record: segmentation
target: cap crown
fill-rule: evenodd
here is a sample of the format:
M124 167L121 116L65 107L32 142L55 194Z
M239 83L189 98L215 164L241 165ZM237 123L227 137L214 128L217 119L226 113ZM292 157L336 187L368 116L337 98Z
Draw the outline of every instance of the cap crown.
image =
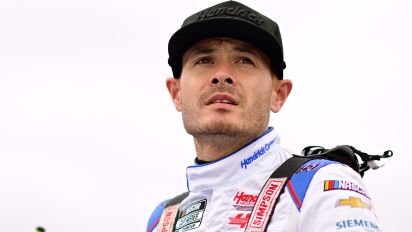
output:
M277 23L247 6L235 1L227 1L205 9L188 17L183 23L180 29L173 35L169 41L169 64L172 68L173 72L175 78L179 78L181 73L182 65L182 58L185 52L193 45L199 41L215 37L229 37L241 40L250 43L259 49L269 57L271 61L271 65L276 68L281 80L283 76L283 70L286 66L283 60L283 47L280 32Z

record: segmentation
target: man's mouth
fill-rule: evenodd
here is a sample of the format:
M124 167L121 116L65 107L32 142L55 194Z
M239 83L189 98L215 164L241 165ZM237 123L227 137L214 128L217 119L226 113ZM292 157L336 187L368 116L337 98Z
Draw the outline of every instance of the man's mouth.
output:
M215 94L206 101L206 105L216 104L218 103L223 104L238 105L238 103L234 98L227 94Z

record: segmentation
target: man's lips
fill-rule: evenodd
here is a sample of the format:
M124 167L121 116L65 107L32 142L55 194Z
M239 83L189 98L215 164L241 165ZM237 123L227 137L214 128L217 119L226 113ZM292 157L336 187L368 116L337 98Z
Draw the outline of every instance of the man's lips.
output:
M220 103L223 104L238 105L238 103L234 98L227 94L214 94L207 100L205 104L208 105Z

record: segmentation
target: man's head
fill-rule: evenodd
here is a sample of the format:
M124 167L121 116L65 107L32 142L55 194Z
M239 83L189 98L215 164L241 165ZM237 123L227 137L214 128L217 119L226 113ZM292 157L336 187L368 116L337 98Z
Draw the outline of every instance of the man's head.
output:
M267 129L270 111L278 112L291 91L292 83L288 80L284 80L280 74L284 67L283 54L280 40L276 40L272 35L266 35L266 40L245 38L241 36L248 34L250 38L257 30L251 28L270 20L245 6L235 2L227 2L205 10L197 14L212 18L216 12L224 12L237 15L241 18L237 29L233 29L226 16L215 16L212 24L218 27L220 32L229 31L242 31L241 34L223 34L205 33L196 40L183 37L190 35L191 28L198 32L199 28L193 24L185 26L173 35L169 43L169 63L172 67L175 77L167 79L167 86L177 110L182 112L183 121L186 131L195 137L220 135L236 137L243 137L246 142L262 133ZM265 44L255 44L256 41L265 42ZM173 44L180 47L174 49ZM258 22L248 22L253 19ZM281 36L277 30L278 38Z

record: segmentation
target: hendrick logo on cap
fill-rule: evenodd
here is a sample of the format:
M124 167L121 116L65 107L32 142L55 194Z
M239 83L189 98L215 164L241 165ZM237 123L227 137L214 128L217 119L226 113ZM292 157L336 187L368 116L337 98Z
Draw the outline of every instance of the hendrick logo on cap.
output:
M222 16L232 16L246 19L251 22L255 24L261 26L264 22L264 18L259 15L256 13L249 10L243 9L242 7L238 6L236 7L221 7L213 9L209 9L198 13L198 16L197 21L201 21L215 17Z

